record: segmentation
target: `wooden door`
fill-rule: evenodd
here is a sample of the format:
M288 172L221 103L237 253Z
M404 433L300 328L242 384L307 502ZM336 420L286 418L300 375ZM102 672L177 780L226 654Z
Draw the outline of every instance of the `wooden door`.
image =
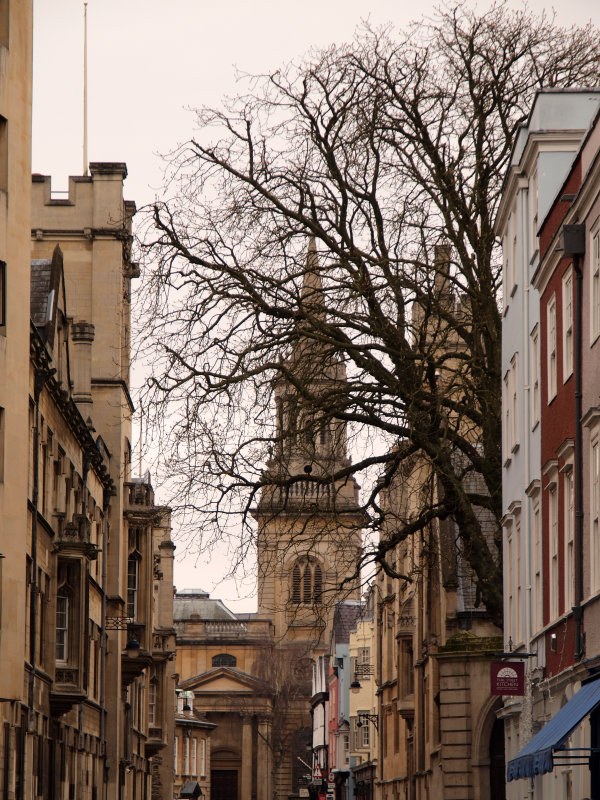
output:
M223 770L217 769L211 771L211 800L238 800L238 770Z

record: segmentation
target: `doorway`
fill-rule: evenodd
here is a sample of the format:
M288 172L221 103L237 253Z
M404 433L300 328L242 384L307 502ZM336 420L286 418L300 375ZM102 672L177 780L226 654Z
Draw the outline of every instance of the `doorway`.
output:
M506 796L505 789L505 754L504 731L504 720L496 718L493 724L490 739L489 750L490 768L490 800L505 800Z
M211 771L211 800L238 800L238 771L235 769L215 769Z

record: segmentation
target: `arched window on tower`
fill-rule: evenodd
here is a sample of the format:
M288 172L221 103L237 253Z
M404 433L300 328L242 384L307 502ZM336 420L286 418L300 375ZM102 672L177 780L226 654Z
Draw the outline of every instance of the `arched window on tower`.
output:
M310 563L306 563L304 568L303 581L303 585L302 600L303 604L307 605L311 605L312 585L312 572Z
M323 575L321 566L314 559L304 558L298 560L293 566L291 574L291 587L290 596L293 603L304 605L312 605L322 603L323 587Z
M314 567L313 574L313 602L319 604L322 600L322 571L320 566L317 562Z
M295 603L301 603L301 575L300 566L297 562L294 566L292 576L292 601Z

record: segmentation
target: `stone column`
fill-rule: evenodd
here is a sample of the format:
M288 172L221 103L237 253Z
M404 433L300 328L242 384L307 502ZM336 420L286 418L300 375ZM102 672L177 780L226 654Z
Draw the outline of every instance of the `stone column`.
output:
M241 800L252 800L252 772L253 758L252 725L252 717L248 714L242 714L242 757L240 778L241 782L239 796Z
M257 771L257 800L271 800L272 794L271 755L269 744L270 744L271 726L269 717L265 716L261 716L258 720Z
M73 356L71 364L72 379L74 384L73 397L74 401L79 404L92 404L91 381L92 344L94 340L95 333L94 324L83 321L72 323L71 334L73 346L72 350Z

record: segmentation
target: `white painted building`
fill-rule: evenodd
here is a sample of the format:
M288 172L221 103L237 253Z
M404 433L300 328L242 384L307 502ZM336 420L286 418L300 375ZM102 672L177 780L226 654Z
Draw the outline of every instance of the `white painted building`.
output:
M543 90L537 94L527 123L523 125L515 144L496 221L496 232L503 249L503 294L504 312L502 342L503 440L504 610L504 651L513 650L536 655L525 658L525 697L506 697L503 712L505 720L506 762L510 761L532 737L545 719L537 719L540 710L534 706L531 687L543 677L546 660L542 605L544 575L542 567L541 421L541 343L539 329L539 295L531 282L539 264L538 229L551 207L568 173L582 140L600 105L600 90ZM507 784L507 800L534 796L528 781L518 780ZM557 784L554 780L545 784L545 800L551 796L566 797L563 786Z

